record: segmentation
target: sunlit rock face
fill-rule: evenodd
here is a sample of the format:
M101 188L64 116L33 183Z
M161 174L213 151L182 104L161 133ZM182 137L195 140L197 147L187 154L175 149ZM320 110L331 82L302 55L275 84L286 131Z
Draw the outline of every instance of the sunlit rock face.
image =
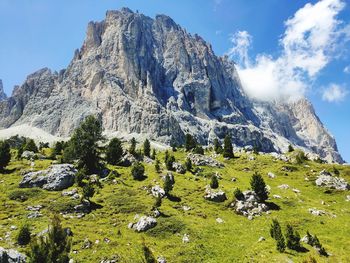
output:
M158 15L153 19L125 8L118 11L107 11L105 20L101 22L89 22L85 40L81 48L75 51L74 56L67 69L52 73L49 69L42 69L28 76L24 84L14 89L12 96L0 102L0 128L6 128L23 124L28 124L57 136L68 137L86 116L93 114L100 119L106 132L135 133L163 143L177 142L183 143L185 133L192 133L202 144L208 144L216 138L222 139L226 134L230 134L234 143L238 146L250 145L259 147L261 151L284 151L290 143L310 150L331 161L342 162L335 141L329 134L316 115L311 104L305 99L292 103L264 103L253 101L243 91L234 63L225 57L219 57L215 55L210 45L197 35L190 35L170 18L164 15Z

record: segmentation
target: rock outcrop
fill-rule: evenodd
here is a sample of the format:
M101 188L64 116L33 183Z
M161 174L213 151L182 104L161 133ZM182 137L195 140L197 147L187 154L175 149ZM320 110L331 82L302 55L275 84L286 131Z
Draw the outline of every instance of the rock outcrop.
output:
M106 133L137 134L162 143L184 143L184 133L192 133L201 144L209 144L216 138L223 139L226 134L230 134L236 146L256 145L263 152L281 152L286 150L290 143L316 153L329 161L344 162L338 152L334 138L330 136L316 115L310 103L304 99L294 103L264 103L252 101L244 92L234 63L227 58L216 56L211 46L197 35L190 35L169 17L164 15L158 15L153 19L125 8L118 11L107 11L105 20L98 22L89 22L86 38L81 48L75 52L74 57L66 69L59 72L51 72L47 67L29 75L23 85L16 87L9 98L0 102L0 128L5 128L27 125L41 129L50 134L61 137L68 137L86 116L94 114L101 120Z
M47 190L54 191L60 191L72 186L74 183L75 173L76 175L77 171L72 164L58 164L50 166L47 170L45 170L34 172L30 172L24 175L22 180L19 185L19 187L23 188L40 187Z
M9 263L25 263L26 261L26 256L23 254L13 249L5 249L2 247L0 247L0 262Z
M2 101L6 99L7 97L4 91L3 86L2 80L0 78L0 101Z
M317 186L324 187L332 189L340 190L344 191L346 190L350 190L350 186L346 180L345 179L334 176L332 176L329 172L322 170L324 171L321 171L315 182Z

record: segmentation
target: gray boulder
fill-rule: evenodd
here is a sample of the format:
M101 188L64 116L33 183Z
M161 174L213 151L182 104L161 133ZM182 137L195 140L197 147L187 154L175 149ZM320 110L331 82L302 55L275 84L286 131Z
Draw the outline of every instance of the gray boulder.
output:
M186 172L186 168L180 163L174 162L173 165L173 167L177 173L181 174L185 174Z
M215 202L223 202L228 199L227 198L225 192L221 190L214 190L209 187L207 187L205 193L204 198L207 200Z
M131 228L135 230L137 232L143 232L156 226L157 222L158 221L154 218L149 216L142 216L138 221L138 222L129 224L129 228Z
M203 155L189 153L188 156L188 157L194 165L199 166L204 166L215 167L219 168L224 167L224 165L211 157L210 157Z
M234 203L235 210L237 213L247 217L250 219L252 219L257 216L260 216L263 212L267 212L269 210L266 204L262 203L259 202L259 199L254 191L245 191L242 198Z
M159 197L163 198L165 196L165 192L163 188L162 189L159 185L155 185L157 186L153 186L151 189L151 192L154 197Z
M0 262L3 263L25 263L26 261L26 256L23 254L13 249L5 249L2 247L0 247Z
M350 189L350 186L346 180L342 178L332 176L330 173L324 170L322 171L321 171L315 182L317 186L322 187L345 191Z
M31 159L35 158L36 154L34 152L30 151L24 151L21 156L21 158L28 159L28 160Z
M47 190L52 191L59 191L71 187L74 183L74 179L77 172L73 165L69 164L58 164L50 166L47 170L26 173L23 178L19 185L20 188L25 188L40 187Z

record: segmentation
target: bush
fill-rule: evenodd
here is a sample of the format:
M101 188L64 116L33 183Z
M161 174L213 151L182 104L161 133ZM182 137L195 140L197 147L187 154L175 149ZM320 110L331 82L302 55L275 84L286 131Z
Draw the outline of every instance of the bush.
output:
M136 155L136 139L133 137L130 141L129 153L133 155Z
M166 160L166 164L165 162L166 165L166 168L170 171L174 170L173 165L173 164L175 161L175 157L173 155L169 156Z
M276 249L280 252L284 252L286 247L284 238L282 233L280 224L279 223L276 219L273 219L273 222L270 228L270 233L271 237L275 239L276 241Z
M197 146L197 142L195 138L191 135L190 134L186 134L185 137L185 150L188 151L192 150L193 149Z
M210 187L213 189L217 189L219 186L219 184L217 176L216 176L214 173L211 177Z
M224 141L223 157L226 158L233 158L234 156L233 152L233 148L231 140L231 137L228 135L226 135Z
M191 172L192 168L193 168L191 159L187 158L184 164L185 167L187 171Z
M134 180L142 180L144 178L144 174L145 170L144 165L138 162L135 162L132 167L131 172Z
M193 152L197 154L204 155L204 150L202 146L200 145L196 145L196 146L193 151Z
M236 188L234 191L234 195L237 201L238 200L243 200L244 196L242 192L239 188Z
M123 150L121 141L117 138L113 138L109 143L106 149L106 160L109 164L113 165L117 165L120 162L123 155Z
M296 250L300 249L300 236L298 232L294 231L293 227L292 226L288 224L286 228L286 232L285 234L286 240L286 244L289 249Z
M294 150L293 146L290 144L289 144L288 148L288 152L293 152Z
M9 163L11 159L10 146L6 141L0 141L0 170L3 170Z
M31 151L35 153L39 152L38 151L38 149L33 139L27 139L26 143L23 150L26 151Z
M266 189L266 185L261 175L257 173L254 173L250 181L250 184L252 189L256 194L260 201L262 202L266 201L267 198L268 200L268 192Z
M30 240L31 240L31 236L30 227L26 224L20 228L20 229L18 234L16 238L18 244L22 246L29 244Z
M90 182L85 185L84 184L83 190L83 194L82 198L85 199L89 200L93 197L95 193L95 189L93 185Z
M147 138L144 142L143 147L143 152L145 156L150 157L151 150L151 146L149 141Z
M218 139L216 139L218 138L214 139L213 144L215 153L219 154L222 153L222 149L223 150L221 145Z
M57 214L53 218L49 227L47 236L42 236L38 238L33 242L31 244L30 250L28 254L29 261L27 262L32 263L45 262L52 263L56 262L63 263L69 263L69 255L71 248L71 241L66 232L61 226L61 222Z

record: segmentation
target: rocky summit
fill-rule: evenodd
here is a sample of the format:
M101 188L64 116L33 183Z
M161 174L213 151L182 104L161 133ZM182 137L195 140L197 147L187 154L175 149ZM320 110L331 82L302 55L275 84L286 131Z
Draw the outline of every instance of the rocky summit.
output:
M4 92L2 80L0 78L0 101L5 100L7 97L5 93Z
M153 19L125 8L118 11L107 11L105 21L88 23L86 38L81 48L75 51L74 56L67 68L58 72L51 72L47 67L29 75L24 83L14 89L11 97L5 98L0 82L0 128L4 129L29 125L59 137L68 137L86 116L93 114L101 120L106 133L119 132L119 134L139 134L162 143L183 143L185 133L193 134L201 144L209 144L216 138L222 139L227 134L231 135L235 145L240 147L249 145L258 147L260 151L271 152L283 152L291 144L317 154L322 158L331 162L343 162L334 139L325 128L317 116L310 102L305 99L292 102L258 102L249 98L242 87L235 64L226 57L219 57L215 55L211 46L199 36L189 34L169 17L164 15L158 15Z

